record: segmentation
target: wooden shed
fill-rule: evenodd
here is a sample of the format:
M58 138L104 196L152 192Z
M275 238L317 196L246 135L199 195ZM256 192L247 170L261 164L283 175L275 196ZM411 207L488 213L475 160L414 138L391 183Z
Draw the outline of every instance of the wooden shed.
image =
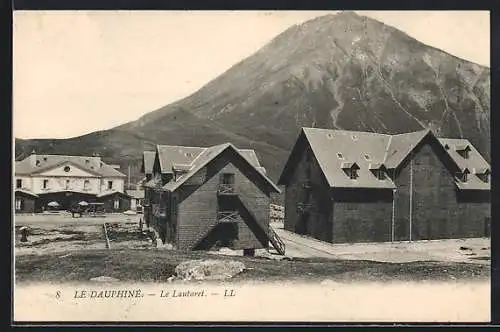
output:
M109 191L111 192L106 192L96 195L96 201L104 204L103 208L105 212L113 213L122 212L130 210L131 206L131 197L124 193L117 191Z
M14 193L15 198L14 203L14 209L15 213L33 213L37 212L37 206L36 202L39 200L39 196L29 191L21 189L16 189Z

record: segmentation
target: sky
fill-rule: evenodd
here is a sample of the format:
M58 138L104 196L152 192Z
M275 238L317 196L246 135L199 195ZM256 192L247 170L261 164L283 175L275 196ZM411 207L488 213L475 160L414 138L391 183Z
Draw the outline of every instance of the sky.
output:
M18 138L68 138L110 128L134 120L147 113L191 94L238 62L256 51L289 27L315 17L337 12L330 11L226 12L179 11L175 12L161 11L15 11L13 22L13 135ZM372 12L356 11L360 15L369 16L403 31L422 42L464 59L490 67L490 27L488 11L380 11Z

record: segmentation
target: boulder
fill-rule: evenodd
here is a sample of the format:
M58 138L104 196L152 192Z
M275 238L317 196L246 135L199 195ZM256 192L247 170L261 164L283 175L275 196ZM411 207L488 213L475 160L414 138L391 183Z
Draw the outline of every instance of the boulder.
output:
M187 280L220 280L229 279L242 272L245 268L244 264L242 262L229 260L190 260L179 264L175 269L175 272L178 279Z
M105 282L118 281L120 280L112 277L104 276L98 276L100 277L96 277L89 279L92 281Z

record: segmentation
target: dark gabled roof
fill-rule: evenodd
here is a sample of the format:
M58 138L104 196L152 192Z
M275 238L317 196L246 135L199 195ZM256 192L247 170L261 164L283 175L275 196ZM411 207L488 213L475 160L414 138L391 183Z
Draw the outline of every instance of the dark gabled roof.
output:
M477 175L480 175L490 171L490 165L467 139L461 139L439 138L439 141L443 147L447 145L449 148L445 150L457 166L462 172L466 169L473 174L468 177L467 183L458 181L456 184L461 189L486 190L490 190L491 186L490 183L483 182ZM462 150L467 146L469 150L468 158L465 158L457 152Z
M102 161L100 157L75 156L61 155L44 155L32 154L26 158L15 163L15 175L28 175L37 174L67 163L72 164L88 172L97 176L108 177L125 177L127 176Z
M157 145L157 153L162 174L172 173L174 168L188 168L201 156L203 156L205 151L213 147L191 147L183 146L161 145ZM261 171L266 171L261 166L254 150L250 149L238 149L242 156L254 167L259 167Z
M312 151L330 187L345 188L388 188L393 189L395 186L391 179L387 177L383 180L379 180L369 169L369 165L375 163L382 164L390 135L353 131L336 130L312 128L302 128L302 132L298 139L304 139L308 141ZM346 175L341 167L355 164L359 167L357 180L353 180ZM287 167L291 160L290 158L280 179L278 184L284 184L288 175L285 173L293 170Z
M143 156L141 168L141 172L144 174L152 174L154 162L156 151L143 151Z
M239 157L247 163L251 170L257 174L259 178L271 187L273 191L280 193L279 188L261 171L259 170L259 166L256 166L256 162L250 158L247 152L238 149L230 143L226 143L224 144L205 148L194 158L190 164L190 169L179 176L176 180L172 180L163 186L163 190L174 191L180 187L184 183L200 170L207 165L222 153L228 150L232 150L235 154L237 158ZM258 159L257 164L258 165Z
M24 189L19 188L15 189L16 194L17 192L25 194L31 196L35 198L36 198L40 197L36 194L30 191L25 189Z
M308 143L330 187L345 188L395 188L394 183L388 178L380 181L370 170L382 168L389 169L397 169L424 138L430 135L443 146L447 145L453 147L468 147L471 149L469 158L465 159L456 152L456 148L444 149L458 168L463 170L466 166L469 170L475 169L480 170L489 169L489 165L471 144L468 140L444 139L438 139L427 129L414 132L395 135L390 135L365 132L311 128L303 128L287 162L280 178L277 184L285 184L293 170L296 159L296 155L299 151L303 142ZM457 182L457 186L462 189L489 189L489 183L482 182L477 176L465 183ZM349 178L342 170L353 165L359 165L358 176L355 180Z

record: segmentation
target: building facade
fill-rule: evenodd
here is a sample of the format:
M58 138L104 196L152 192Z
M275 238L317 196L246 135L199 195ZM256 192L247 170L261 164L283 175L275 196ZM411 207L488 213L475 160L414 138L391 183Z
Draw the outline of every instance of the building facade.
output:
M237 149L231 143L205 148L158 145L154 161L151 180L146 184L150 193L151 214L147 224L157 231L159 238L165 243L169 243L175 248L183 250L209 250L223 247L250 252L260 248L268 248L270 242L284 251L284 246L269 225L269 208L271 194L280 191L265 174L265 170L261 167L254 151Z
M152 219L151 201L152 195L152 189L144 184L151 182L153 171L153 166L156 154L156 151L144 151L143 154L141 169L142 174L144 174L144 179L140 182L142 182L141 187L144 192L144 196L142 204L145 223L148 228Z
M96 157L56 155L40 155L33 153L25 159L15 162L14 189L16 193L21 190L34 196L33 212L40 212L47 208L48 203L57 202L61 209L69 209L80 201L93 202L105 202L112 207L111 211L120 211L120 209L115 209L117 197L114 193L124 193L124 184L126 176L113 167L103 162L100 157ZM126 206L118 202L118 206ZM20 194L18 199L23 200ZM17 213L22 211L16 208ZM113 202L106 202L113 199Z
M285 230L308 235L324 241L338 243L367 242L380 242L490 236L490 166L467 140L438 138L429 130L397 135L388 135L350 131L303 128L288 160L278 183L285 186Z

